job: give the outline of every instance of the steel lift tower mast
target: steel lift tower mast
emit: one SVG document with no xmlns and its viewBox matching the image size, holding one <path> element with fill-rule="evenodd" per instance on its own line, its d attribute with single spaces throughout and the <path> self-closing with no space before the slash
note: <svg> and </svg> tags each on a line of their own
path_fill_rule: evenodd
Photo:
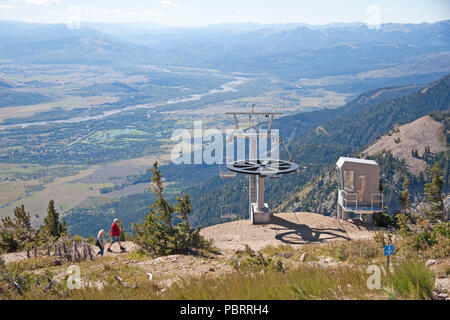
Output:
<svg viewBox="0 0 450 320">
<path fill-rule="evenodd" d="M 238 160 L 227 164 L 227 168 L 231 171 L 249 175 L 249 214 L 250 218 L 254 224 L 264 224 L 269 223 L 270 219 L 269 210 L 267 205 L 264 201 L 264 178 L 292 172 L 298 169 L 298 165 L 290 161 L 284 161 L 276 159 L 260 159 L 258 156 L 258 138 L 271 139 L 272 147 L 274 142 L 280 143 L 278 135 L 272 135 L 272 123 L 275 115 L 283 114 L 279 112 L 255 112 L 253 104 L 251 112 L 227 112 L 226 115 L 233 115 L 235 122 L 235 129 L 240 131 L 239 116 L 246 116 L 249 120 L 249 129 L 257 125 L 259 116 L 263 116 L 268 119 L 268 125 L 267 130 L 261 133 L 257 132 L 240 132 L 233 136 L 242 138 L 249 139 L 249 156 L 248 160 Z"/>
</svg>

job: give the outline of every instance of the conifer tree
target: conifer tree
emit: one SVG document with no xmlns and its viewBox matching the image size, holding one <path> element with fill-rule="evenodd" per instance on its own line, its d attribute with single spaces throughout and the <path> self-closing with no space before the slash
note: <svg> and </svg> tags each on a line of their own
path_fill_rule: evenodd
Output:
<svg viewBox="0 0 450 320">
<path fill-rule="evenodd" d="M 44 224 L 42 227 L 43 231 L 47 234 L 53 237 L 58 238 L 59 238 L 64 228 L 66 228 L 65 223 L 61 224 L 60 224 L 58 211 L 55 208 L 55 204 L 54 200 L 50 200 L 47 211 L 47 215 L 45 219 L 44 220 Z"/>
<path fill-rule="evenodd" d="M 175 207 L 170 204 L 168 200 L 163 197 L 163 186 L 161 173 L 158 169 L 158 165 L 156 161 L 151 171 L 153 172 L 151 190 L 157 195 L 157 199 L 151 206 L 149 212 L 141 224 L 133 224 L 136 242 L 144 249 L 156 256 L 178 253 L 182 253 L 194 249 L 199 249 L 214 250 L 210 242 L 203 238 L 200 234 L 200 228 L 192 229 L 189 222 L 189 218 L 192 208 L 189 195 L 182 194 L 176 198 L 177 200 Z M 173 227 L 172 217 L 176 212 L 182 221 Z"/>
<path fill-rule="evenodd" d="M 430 216 L 432 220 L 443 219 L 444 221 L 448 221 L 448 214 L 444 205 L 443 196 L 443 189 L 444 183 L 443 176 L 441 176 L 441 172 L 437 161 L 431 169 L 430 169 L 432 176 L 431 182 L 426 184 L 424 189 L 424 193 L 427 194 L 427 197 L 430 204 Z"/>
<path fill-rule="evenodd" d="M 7 228 L 22 229 L 23 231 L 27 231 L 31 230 L 31 219 L 30 214 L 26 212 L 23 203 L 20 207 L 16 207 L 14 210 L 14 217 L 12 218 L 10 217 L 6 217 L 2 219 L 3 226 Z"/>
<path fill-rule="evenodd" d="M 21 206 L 14 209 L 14 216 L 2 218 L 0 226 L 0 251 L 13 252 L 20 250 L 31 244 L 35 244 L 38 239 L 39 231 L 38 229 L 33 229 L 31 225 L 31 219 L 30 214 L 26 212 L 23 203 Z"/>
<path fill-rule="evenodd" d="M 157 196 L 157 200 L 152 206 L 152 208 L 155 212 L 157 219 L 172 229 L 172 217 L 174 212 L 174 208 L 170 204 L 167 199 L 164 198 L 163 193 L 164 189 L 161 172 L 158 169 L 158 164 L 159 163 L 155 162 L 151 170 L 152 174 L 153 172 L 151 189 Z"/>
<path fill-rule="evenodd" d="M 133 224 L 136 234 L 135 233 L 136 240 L 142 247 L 156 255 L 163 255 L 170 254 L 174 248 L 172 241 L 174 231 L 172 225 L 172 216 L 174 209 L 167 200 L 163 196 L 164 187 L 163 186 L 161 173 L 158 169 L 158 163 L 155 162 L 151 171 L 153 173 L 151 186 L 149 188 L 157 197 L 156 201 L 151 206 L 149 212 L 141 224 Z"/>
<path fill-rule="evenodd" d="M 411 209 L 410 196 L 408 188 L 409 186 L 409 180 L 407 176 L 406 175 L 403 183 L 402 186 L 403 189 L 400 192 L 400 196 L 399 200 L 402 208 L 403 213 L 408 214 L 406 215 L 411 216 Z"/>
<path fill-rule="evenodd" d="M 61 223 L 59 225 L 59 234 L 61 235 L 66 234 L 68 229 L 67 228 L 67 224 L 65 220 L 63 219 Z"/>
<path fill-rule="evenodd" d="M 176 197 L 177 203 L 175 208 L 176 210 L 179 214 L 180 219 L 184 220 L 188 228 L 190 228 L 190 214 L 192 211 L 192 206 L 190 200 L 190 195 L 181 193 L 181 195 Z"/>
</svg>

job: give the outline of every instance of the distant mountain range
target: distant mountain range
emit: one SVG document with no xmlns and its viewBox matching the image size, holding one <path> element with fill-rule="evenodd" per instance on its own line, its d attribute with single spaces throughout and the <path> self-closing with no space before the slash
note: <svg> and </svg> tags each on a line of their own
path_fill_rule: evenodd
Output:
<svg viewBox="0 0 450 320">
<path fill-rule="evenodd" d="M 171 34 L 189 31 L 193 32 L 198 31 L 211 32 L 250 32 L 265 29 L 277 30 L 281 31 L 286 30 L 290 30 L 302 27 L 306 27 L 310 29 L 320 29 L 344 27 L 357 26 L 365 25 L 365 22 L 343 23 L 332 23 L 324 25 L 314 25 L 303 23 L 280 23 L 276 24 L 246 23 L 225 23 L 202 26 L 182 27 L 170 27 L 154 23 L 114 23 L 92 22 L 82 22 L 83 26 L 94 29 L 109 34 L 113 34 L 117 36 L 121 35 L 153 33 L 157 34 L 162 33 Z"/>
<path fill-rule="evenodd" d="M 389 75 L 387 85 L 426 82 L 450 71 L 450 65 L 444 62 L 450 59 L 450 20 L 429 24 L 383 24 L 380 29 L 372 29 L 361 23 L 314 26 L 292 24 L 286 25 L 228 24 L 197 28 L 164 28 L 157 26 L 146 27 L 138 25 L 104 24 L 89 23 L 80 29 L 70 30 L 63 24 L 52 25 L 2 21 L 0 25 L 0 61 L 29 64 L 82 64 L 137 65 L 146 64 L 187 66 L 213 68 L 229 72 L 263 73 L 294 81 L 304 78 L 357 77 L 350 80 L 354 83 L 376 81 L 381 76 Z M 399 68 L 404 70 L 396 75 Z"/>
<path fill-rule="evenodd" d="M 0 51 L 1 61 L 25 64 L 75 64 L 98 65 L 112 65 L 150 63 L 146 57 L 149 51 L 146 47 L 136 45 L 122 41 L 116 38 L 89 28 L 85 28 L 70 30 L 63 24 L 53 25 L 31 24 L 12 22 L 0 22 Z"/>
</svg>

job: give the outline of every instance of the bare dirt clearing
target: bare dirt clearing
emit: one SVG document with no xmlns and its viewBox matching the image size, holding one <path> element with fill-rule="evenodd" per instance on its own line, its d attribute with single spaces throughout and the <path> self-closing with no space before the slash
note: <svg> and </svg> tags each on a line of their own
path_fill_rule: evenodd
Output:
<svg viewBox="0 0 450 320">
<path fill-rule="evenodd" d="M 246 244 L 255 250 L 259 250 L 268 245 L 276 246 L 284 244 L 294 245 L 293 246 L 311 243 L 319 243 L 336 240 L 364 239 L 373 237 L 375 233 L 375 228 L 360 225 L 313 213 L 300 212 L 302 213 L 284 213 L 273 215 L 271 224 L 265 225 L 254 225 L 248 220 L 237 221 L 208 227 L 201 230 L 201 234 L 209 239 L 213 239 L 216 246 L 221 249 L 243 250 Z"/>
<path fill-rule="evenodd" d="M 365 152 L 372 155 L 383 150 L 391 151 L 395 157 L 401 158 L 405 160 L 408 166 L 410 172 L 416 175 L 425 170 L 426 164 L 424 160 L 413 157 L 411 152 L 414 149 L 418 150 L 418 154 L 421 156 L 428 145 L 432 153 L 434 153 L 446 150 L 446 147 L 441 140 L 441 136 L 443 129 L 443 125 L 433 119 L 429 116 L 425 116 L 410 123 L 403 125 L 398 128 L 398 132 L 394 132 L 390 135 L 386 135 L 382 137 L 374 144 L 368 148 Z"/>
</svg>

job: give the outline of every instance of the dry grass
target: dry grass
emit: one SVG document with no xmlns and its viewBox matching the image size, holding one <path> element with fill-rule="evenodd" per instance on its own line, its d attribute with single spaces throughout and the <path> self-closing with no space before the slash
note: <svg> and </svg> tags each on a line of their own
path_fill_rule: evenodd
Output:
<svg viewBox="0 0 450 320">
<path fill-rule="evenodd" d="M 166 290 L 142 277 L 133 280 L 133 284 L 137 285 L 137 289 L 124 288 L 117 284 L 110 285 L 101 290 L 91 288 L 80 290 L 71 290 L 66 298 L 73 299 L 141 299 L 188 300 L 276 300 L 280 299 L 285 300 L 362 299 L 429 299 L 434 286 L 433 274 L 424 266 L 423 262 L 408 262 L 396 266 L 395 271 L 392 275 L 382 277 L 382 288 L 378 290 L 371 290 L 366 285 L 368 275 L 363 268 L 353 268 L 345 267 L 337 269 L 331 269 L 305 265 L 297 269 L 286 272 L 268 271 L 255 273 L 243 272 L 234 272 L 218 278 L 212 276 L 190 279 L 175 284 Z"/>
<path fill-rule="evenodd" d="M 339 241 L 321 244 L 269 246 L 260 250 L 266 264 L 253 263 L 260 258 L 258 253 L 248 248 L 243 251 L 226 251 L 221 255 L 208 257 L 176 255 L 152 259 L 143 252 L 138 250 L 121 255 L 106 256 L 94 261 L 87 261 L 77 264 L 80 268 L 84 288 L 79 290 L 68 290 L 65 285 L 68 276 L 65 272 L 70 263 L 59 266 L 52 262 L 51 257 L 32 259 L 8 265 L 9 270 L 20 270 L 28 274 L 40 274 L 51 271 L 54 280 L 58 282 L 57 290 L 28 290 L 25 299 L 86 299 L 90 300 L 119 299 L 192 299 L 196 300 L 225 299 L 284 299 L 411 299 L 430 299 L 434 284 L 435 272 L 438 277 L 448 277 L 450 270 L 447 263 L 440 261 L 432 271 L 426 267 L 423 255 L 409 251 L 399 250 L 391 261 L 394 268 L 388 274 L 383 266 L 385 262 L 381 245 L 375 241 L 362 239 L 350 241 Z M 381 272 L 381 289 L 369 289 L 366 284 L 370 273 L 366 272 L 369 265 L 379 265 Z M 231 266 L 237 256 L 242 263 L 235 270 Z M 115 277 L 120 277 L 129 287 L 124 287 Z M 151 282 L 146 272 L 151 272 L 153 276 Z M 401 248 L 402 244 L 398 242 L 395 246 Z M 8 298 L 23 298 L 17 295 Z M 283 268 L 276 268 L 279 264 Z"/>
<path fill-rule="evenodd" d="M 4 182 L 0 182 L 0 206 L 6 205 L 7 204 L 25 195 L 25 187 L 26 183 L 25 182 L 15 181 L 8 181 Z"/>
<path fill-rule="evenodd" d="M 0 122 L 2 122 L 6 119 L 11 118 L 19 118 L 32 116 L 36 114 L 36 113 L 49 111 L 56 107 L 61 108 L 65 110 L 71 110 L 77 108 L 87 108 L 92 106 L 99 105 L 107 103 L 113 103 L 118 101 L 120 99 L 117 97 L 105 95 L 103 96 L 81 97 L 74 96 L 52 102 L 48 102 L 34 105 L 24 106 L 5 107 L 0 109 Z"/>
</svg>

